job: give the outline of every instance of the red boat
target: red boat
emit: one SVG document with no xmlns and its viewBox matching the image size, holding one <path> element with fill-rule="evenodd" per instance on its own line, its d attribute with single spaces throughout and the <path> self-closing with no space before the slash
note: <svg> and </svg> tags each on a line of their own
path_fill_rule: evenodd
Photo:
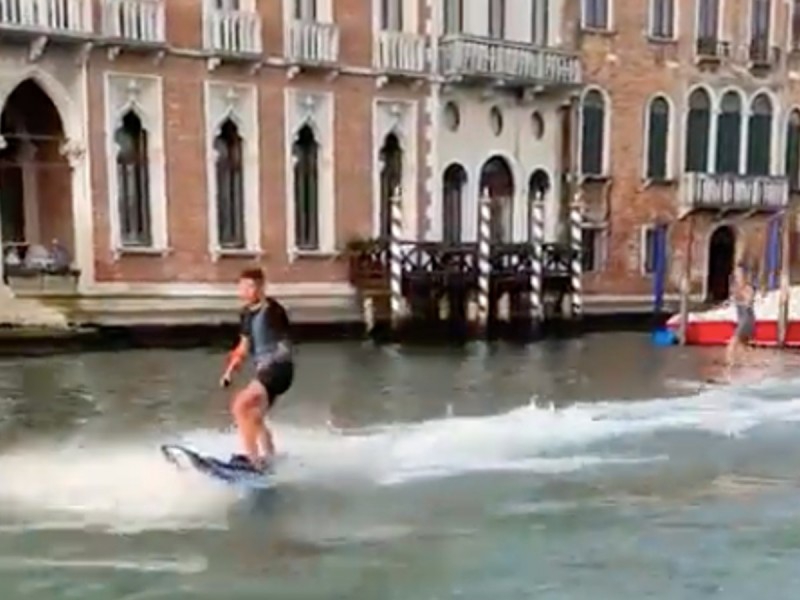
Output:
<svg viewBox="0 0 800 600">
<path fill-rule="evenodd" d="M 726 345 L 736 329 L 736 315 L 734 306 L 728 301 L 718 306 L 705 310 L 689 313 L 686 334 L 686 343 L 692 345 Z M 754 305 L 756 323 L 753 344 L 760 346 L 774 346 L 778 344 L 779 291 L 775 290 L 765 294 L 757 293 Z M 785 343 L 789 347 L 800 347 L 800 290 L 796 286 L 790 289 L 788 328 Z M 668 320 L 666 326 L 676 337 L 680 333 L 680 314 L 675 314 Z"/>
</svg>

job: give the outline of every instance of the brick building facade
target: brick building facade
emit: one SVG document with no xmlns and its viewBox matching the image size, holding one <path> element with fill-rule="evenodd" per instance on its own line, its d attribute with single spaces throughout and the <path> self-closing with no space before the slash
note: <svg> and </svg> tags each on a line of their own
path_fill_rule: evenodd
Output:
<svg viewBox="0 0 800 600">
<path fill-rule="evenodd" d="M 727 297 L 728 279 L 735 258 L 742 258 L 763 273 L 767 223 L 787 207 L 800 178 L 800 26 L 800 3 L 771 0 L 649 0 L 624 4 L 618 0 L 582 0 L 581 6 L 574 5 L 574 40 L 582 55 L 586 85 L 581 94 L 582 138 L 580 154 L 583 198 L 586 209 L 584 276 L 587 290 L 602 294 L 647 295 L 652 287 L 652 226 L 659 220 L 669 225 L 669 286 L 674 292 L 690 264 L 691 288 L 699 299 L 719 300 Z"/>
<path fill-rule="evenodd" d="M 800 56 L 793 3 L 759 0 L 543 0 L 0 0 L 0 199 L 5 278 L 16 295 L 42 297 L 92 321 L 145 320 L 226 313 L 232 305 L 232 281 L 241 268 L 257 263 L 266 270 L 274 293 L 318 320 L 358 318 L 342 252 L 350 242 L 387 233 L 389 197 L 398 189 L 402 196 L 404 238 L 415 240 L 475 241 L 480 194 L 492 196 L 494 238 L 501 241 L 529 241 L 532 200 L 545 199 L 545 237 L 552 242 L 568 234 L 566 210 L 575 199 L 584 205 L 584 286 L 589 306 L 592 299 L 647 298 L 651 286 L 651 226 L 659 220 L 669 223 L 671 291 L 690 262 L 693 288 L 700 295 L 722 296 L 735 252 L 760 255 L 770 210 L 785 208 L 798 180 Z M 54 241 L 71 259 L 77 283 L 67 290 L 8 276 Z"/>
</svg>

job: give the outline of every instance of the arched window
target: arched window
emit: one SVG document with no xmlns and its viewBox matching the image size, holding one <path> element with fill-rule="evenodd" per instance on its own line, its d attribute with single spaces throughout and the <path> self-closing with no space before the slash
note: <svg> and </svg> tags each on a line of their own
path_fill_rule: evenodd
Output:
<svg viewBox="0 0 800 600">
<path fill-rule="evenodd" d="M 217 230 L 218 242 L 221 248 L 245 248 L 244 217 L 244 198 L 243 165 L 242 154 L 243 142 L 236 125 L 232 120 L 228 119 L 223 124 L 214 142 L 216 178 Z"/>
<path fill-rule="evenodd" d="M 388 238 L 391 234 L 392 212 L 392 200 L 402 182 L 403 158 L 399 140 L 395 134 L 388 134 L 380 153 L 380 228 L 379 235 Z"/>
<path fill-rule="evenodd" d="M 319 145 L 310 126 L 306 125 L 297 134 L 293 148 L 294 168 L 294 200 L 295 222 L 295 245 L 298 249 L 307 250 L 318 250 L 320 245 L 319 232 L 319 175 L 318 171 Z"/>
<path fill-rule="evenodd" d="M 716 173 L 734 174 L 739 172 L 740 163 L 742 111 L 741 98 L 737 93 L 731 91 L 726 93 L 722 98 L 718 120 L 716 160 Z"/>
<path fill-rule="evenodd" d="M 118 206 L 120 221 L 120 239 L 123 246 L 133 246 L 146 247 L 152 244 L 149 177 L 148 139 L 147 133 L 137 113 L 130 111 L 123 117 L 121 126 L 116 131 L 115 138 L 117 149 L 117 170 Z"/>
<path fill-rule="evenodd" d="M 695 89 L 689 97 L 689 110 L 687 118 L 685 137 L 686 142 L 685 151 L 685 172 L 706 172 L 708 167 L 711 115 L 711 102 L 708 93 L 702 89 Z"/>
<path fill-rule="evenodd" d="M 772 131 L 772 104 L 767 94 L 760 94 L 754 100 L 751 107 L 751 113 L 749 119 L 748 137 L 747 174 L 752 175 L 770 175 Z"/>
<path fill-rule="evenodd" d="M 646 178 L 656 180 L 663 180 L 667 178 L 667 173 L 670 108 L 666 99 L 658 96 L 651 101 L 648 110 L 648 128 L 647 132 L 648 140 Z"/>
<path fill-rule="evenodd" d="M 604 171 L 605 129 L 605 101 L 602 93 L 597 90 L 591 90 L 584 97 L 581 110 L 582 133 L 581 164 L 582 173 L 588 175 L 602 175 Z"/>
<path fill-rule="evenodd" d="M 462 239 L 462 213 L 464 189 L 467 181 L 467 173 L 460 164 L 452 164 L 447 167 L 443 175 L 443 241 L 447 243 L 459 243 Z"/>
</svg>

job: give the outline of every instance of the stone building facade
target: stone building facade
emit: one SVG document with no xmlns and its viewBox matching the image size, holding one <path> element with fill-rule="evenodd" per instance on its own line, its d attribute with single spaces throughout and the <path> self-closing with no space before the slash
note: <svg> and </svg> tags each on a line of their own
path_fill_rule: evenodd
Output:
<svg viewBox="0 0 800 600">
<path fill-rule="evenodd" d="M 342 251 L 350 242 L 387 232 L 389 197 L 398 189 L 402 197 L 404 237 L 412 240 L 475 239 L 478 197 L 483 189 L 496 198 L 496 236 L 511 240 L 527 240 L 531 194 L 547 194 L 548 236 L 557 236 L 563 167 L 565 107 L 581 79 L 577 56 L 566 48 L 561 0 L 528 3 L 518 0 L 45 0 L 0 0 L 0 135 L 0 198 L 5 281 L 17 297 L 40 297 L 84 320 L 107 322 L 188 319 L 227 314 L 233 304 L 233 283 L 240 268 L 259 263 L 270 277 L 270 291 L 314 320 L 347 320 L 357 310 Z M 52 245 L 72 261 L 74 285 L 12 276 Z"/>
<path fill-rule="evenodd" d="M 762 260 L 768 220 L 785 208 L 800 185 L 800 12 L 795 1 L 757 0 L 397 0 L 0 0 L 0 210 L 4 279 L 15 296 L 39 297 L 86 319 L 106 322 L 198 318 L 228 314 L 233 302 L 233 282 L 240 268 L 258 263 L 269 274 L 271 291 L 315 321 L 358 318 L 343 251 L 350 242 L 387 233 L 391 194 L 402 195 L 403 235 L 408 240 L 475 241 L 479 196 L 492 197 L 492 235 L 499 241 L 529 241 L 532 200 L 545 199 L 545 241 L 564 239 L 567 208 L 577 200 L 585 207 L 583 239 L 587 311 L 593 301 L 647 300 L 652 286 L 652 227 L 659 221 L 669 225 L 670 291 L 688 270 L 697 296 L 721 298 L 736 253 Z M 74 270 L 67 284 L 8 276 L 51 245 L 68 257 Z"/>
</svg>

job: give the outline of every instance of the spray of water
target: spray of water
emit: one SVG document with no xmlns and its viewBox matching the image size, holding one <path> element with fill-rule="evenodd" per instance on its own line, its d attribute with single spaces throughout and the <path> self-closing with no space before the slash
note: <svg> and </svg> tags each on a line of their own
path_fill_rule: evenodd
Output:
<svg viewBox="0 0 800 600">
<path fill-rule="evenodd" d="M 693 396 L 665 400 L 577 404 L 561 410 L 531 405 L 490 417 L 449 417 L 408 425 L 389 424 L 367 430 L 342 431 L 277 424 L 277 439 L 287 454 L 274 479 L 278 485 L 333 485 L 345 489 L 354 482 L 375 486 L 397 485 L 426 478 L 450 477 L 470 472 L 524 471 L 551 474 L 609 465 L 664 459 L 669 457 L 609 454 L 608 441 L 669 431 L 687 430 L 734 437 L 762 424 L 800 421 L 800 392 L 795 399 L 793 389 L 800 391 L 800 382 L 765 382 L 744 389 L 714 388 Z M 166 440 L 147 439 L 128 443 L 87 440 L 66 446 L 21 446 L 0 456 L 0 514 L 13 516 L 0 527 L 35 526 L 147 528 L 225 527 L 229 507 L 240 497 L 232 490 L 191 472 L 179 472 L 162 458 L 157 447 Z M 223 456 L 235 449 L 236 441 L 231 432 L 187 431 L 178 441 L 202 450 Z"/>
</svg>

